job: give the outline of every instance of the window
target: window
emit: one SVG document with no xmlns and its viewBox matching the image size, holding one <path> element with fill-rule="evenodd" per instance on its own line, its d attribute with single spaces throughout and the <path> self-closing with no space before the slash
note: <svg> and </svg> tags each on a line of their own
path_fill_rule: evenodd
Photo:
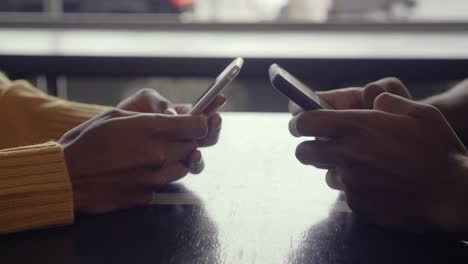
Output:
<svg viewBox="0 0 468 264">
<path fill-rule="evenodd" d="M 205 0 L 4 0 L 0 2 L 0 38 L 11 40 L 0 44 L 0 70 L 9 71 L 21 78 L 30 77 L 41 88 L 56 91 L 61 96 L 80 101 L 107 104 L 114 104 L 136 89 L 144 87 L 156 88 L 175 101 L 192 102 L 222 69 L 223 65 L 218 60 L 244 56 L 257 67 L 249 67 L 250 77 L 237 81 L 231 89 L 229 111 L 286 111 L 286 101 L 271 88 L 266 75 L 268 64 L 277 59 L 286 60 L 286 68 L 316 89 L 320 90 L 363 85 L 378 78 L 394 75 L 405 80 L 417 99 L 445 90 L 464 77 L 467 62 L 451 61 L 456 60 L 468 61 L 468 12 L 468 1 L 463 0 Z M 27 55 L 47 57 L 40 63 L 30 65 Z M 170 68 L 153 60 L 173 59 Z M 154 65 L 165 68 L 156 73 L 146 69 L 155 69 Z M 379 60 L 368 64 L 360 59 Z M 201 62 L 193 63 L 193 58 L 202 58 Z M 16 62 L 7 56 L 18 56 Z M 183 73 L 178 72 L 181 66 L 186 68 Z M 135 68 L 128 73 L 123 68 Z M 122 58 L 128 63 L 133 66 L 122 64 Z M 67 68 L 63 74 L 61 66 Z"/>
<path fill-rule="evenodd" d="M 186 22 L 225 22 L 246 23 L 285 22 L 318 23 L 347 23 L 351 22 L 384 23 L 402 22 L 406 23 L 425 22 L 453 22 L 468 21 L 468 1 L 462 0 L 449 0 L 445 1 L 435 0 L 108 0 L 104 1 L 84 0 L 5 0 L 0 2 L 0 12 L 20 12 L 71 13 L 126 13 L 164 15 L 173 15 L 173 18 L 179 18 Z"/>
<path fill-rule="evenodd" d="M 44 1 L 42 0 L 4 0 L 0 1 L 0 12 L 41 12 L 45 11 L 44 6 Z"/>
</svg>

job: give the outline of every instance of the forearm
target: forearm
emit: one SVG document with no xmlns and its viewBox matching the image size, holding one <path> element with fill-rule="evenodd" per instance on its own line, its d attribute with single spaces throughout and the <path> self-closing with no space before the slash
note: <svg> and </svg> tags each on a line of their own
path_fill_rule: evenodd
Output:
<svg viewBox="0 0 468 264">
<path fill-rule="evenodd" d="M 37 144 L 51 140 L 58 140 L 65 132 L 100 113 L 110 108 L 107 107 L 71 102 L 47 95 L 23 81 L 10 82 L 6 82 L 4 78 L 0 84 L 1 88 L 0 99 L 0 123 L 4 129 L 0 130 L 0 149 L 28 145 Z"/>
<path fill-rule="evenodd" d="M 465 113 L 468 113 L 468 80 L 466 80 L 445 93 L 428 98 L 422 101 L 424 102 L 433 105 L 439 109 L 444 115 L 466 146 L 468 143 L 468 115 Z"/>
</svg>

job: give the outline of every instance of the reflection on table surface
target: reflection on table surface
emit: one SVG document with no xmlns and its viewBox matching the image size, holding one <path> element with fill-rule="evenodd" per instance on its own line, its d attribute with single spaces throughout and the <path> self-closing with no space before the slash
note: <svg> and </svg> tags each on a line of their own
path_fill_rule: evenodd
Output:
<svg viewBox="0 0 468 264">
<path fill-rule="evenodd" d="M 207 168 L 203 174 L 189 177 L 174 185 L 168 186 L 158 192 L 153 206 L 128 210 L 100 216 L 78 216 L 74 226 L 11 235 L 0 238 L 1 263 L 18 263 L 36 261 L 42 263 L 268 263 L 455 263 L 468 259 L 468 248 L 461 242 L 427 238 L 409 234 L 400 234 L 366 224 L 349 211 L 341 194 L 326 187 L 323 171 L 301 165 L 294 157 L 295 146 L 300 140 L 289 136 L 288 129 L 289 116 L 285 114 L 225 114 L 223 136 L 218 145 L 204 151 Z"/>
</svg>

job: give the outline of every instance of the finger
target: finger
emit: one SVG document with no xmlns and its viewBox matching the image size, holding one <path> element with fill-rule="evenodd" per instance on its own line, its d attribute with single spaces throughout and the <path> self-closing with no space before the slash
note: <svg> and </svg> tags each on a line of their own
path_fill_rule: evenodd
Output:
<svg viewBox="0 0 468 264">
<path fill-rule="evenodd" d="M 418 118 L 425 117 L 428 115 L 439 114 L 441 115 L 439 111 L 434 107 L 426 104 L 415 102 L 397 95 L 392 94 L 388 93 L 383 93 L 377 97 L 374 103 L 374 109 L 382 111 L 389 113 L 401 115 L 406 115 Z"/>
<path fill-rule="evenodd" d="M 332 189 L 340 191 L 344 191 L 345 189 L 345 187 L 341 178 L 336 172 L 336 169 L 329 169 L 326 175 L 326 182 L 328 186 Z"/>
<path fill-rule="evenodd" d="M 315 140 L 313 141 L 306 141 L 299 144 L 296 149 L 296 156 L 298 160 L 302 163 L 306 165 L 310 165 L 323 168 L 324 167 L 331 167 L 342 166 L 346 163 L 343 154 L 333 141 L 321 141 Z"/>
<path fill-rule="evenodd" d="M 342 181 L 346 189 L 346 190 L 371 196 L 375 198 L 389 196 L 393 193 L 402 191 L 402 189 L 394 179 L 385 171 L 375 169 L 365 164 L 354 163 L 354 164 L 346 166 L 340 166 L 336 168 L 335 173 Z M 408 190 L 410 194 L 414 190 Z"/>
<path fill-rule="evenodd" d="M 163 113 L 166 115 L 176 115 L 179 113 L 175 112 L 177 111 L 171 108 L 167 108 Z"/>
<path fill-rule="evenodd" d="M 190 173 L 195 174 L 200 174 L 204 169 L 204 161 L 202 155 L 200 151 L 196 150 L 197 151 L 192 152 L 189 157 L 189 169 Z"/>
<path fill-rule="evenodd" d="M 204 138 L 198 141 L 199 145 L 199 146 L 204 147 L 215 145 L 219 140 L 220 135 L 222 127 L 222 119 L 220 115 L 216 114 L 214 115 L 208 119 L 208 124 L 209 128 L 208 135 Z"/>
<path fill-rule="evenodd" d="M 150 166 L 151 167 L 163 167 L 176 162 L 185 161 L 189 157 L 190 153 L 197 149 L 197 144 L 195 141 L 179 142 L 173 142 L 167 141 L 162 143 L 161 140 L 148 140 L 144 146 L 136 146 L 132 154 L 128 159 L 128 161 L 132 167 Z"/>
<path fill-rule="evenodd" d="M 151 114 L 142 114 L 127 118 L 133 121 L 129 124 L 133 124 L 137 132 L 139 128 L 147 130 L 141 131 L 145 133 L 148 131 L 153 134 L 169 139 L 180 140 L 193 140 L 206 137 L 208 130 L 207 118 L 201 115 L 199 116 L 179 115 L 175 116 Z"/>
<path fill-rule="evenodd" d="M 226 104 L 227 100 L 224 95 L 220 95 L 217 95 L 214 99 L 207 107 L 203 112 L 204 115 L 209 116 L 210 116 L 216 113 L 220 108 Z"/>
<path fill-rule="evenodd" d="M 334 109 L 344 110 L 351 109 L 361 109 L 365 108 L 362 101 L 362 88 L 354 87 L 344 88 L 329 91 L 319 92 L 316 93 Z"/>
<path fill-rule="evenodd" d="M 180 104 L 175 106 L 175 109 L 178 114 L 184 115 L 188 115 L 190 112 L 192 108 L 192 105 L 190 104 Z"/>
<path fill-rule="evenodd" d="M 293 102 L 291 101 L 289 101 L 288 106 L 289 112 L 294 116 L 295 116 L 305 111 L 299 106 Z"/>
<path fill-rule="evenodd" d="M 412 97 L 409 91 L 403 82 L 397 78 L 393 77 L 387 77 L 389 78 L 384 78 L 377 81 L 371 83 L 366 86 L 365 89 L 368 88 L 371 90 L 373 89 L 380 90 L 404 97 L 409 99 L 413 98 Z"/>
<path fill-rule="evenodd" d="M 159 93 L 153 89 L 146 88 L 140 90 L 137 94 L 135 98 L 134 104 L 138 105 L 139 112 L 150 113 L 160 113 L 165 111 L 170 105 L 170 101 Z"/>
<path fill-rule="evenodd" d="M 316 110 L 312 111 L 308 111 L 300 114 L 292 119 L 289 124 L 289 127 L 291 134 L 297 137 L 306 136 L 323 137 L 330 138 L 337 137 L 352 133 L 358 130 L 362 121 L 368 120 L 374 113 L 372 111 L 364 110 L 348 110 L 344 111 L 326 110 Z"/>
<path fill-rule="evenodd" d="M 377 81 L 369 84 L 364 88 L 363 95 L 363 100 L 367 108 L 373 108 L 374 103 L 376 98 L 381 94 L 387 92 L 393 94 L 398 95 L 405 98 L 411 99 L 412 97 L 409 91 L 403 83 L 399 79 L 392 77 L 388 78 L 384 78 Z"/>
<path fill-rule="evenodd" d="M 184 161 L 186 161 L 188 157 L 190 157 L 191 153 L 195 151 L 197 151 L 196 150 L 198 146 L 196 142 L 192 141 L 190 142 L 171 142 L 167 143 L 167 147 L 163 154 L 163 161 L 161 166 L 163 166 L 177 162 Z"/>
<path fill-rule="evenodd" d="M 176 181 L 186 176 L 190 172 L 187 166 L 180 162 L 164 167 L 158 170 L 148 170 L 143 174 L 142 178 L 142 182 L 145 186 L 149 188 L 153 188 Z"/>
<path fill-rule="evenodd" d="M 374 83 L 368 85 L 363 89 L 363 93 L 362 94 L 363 98 L 364 108 L 369 109 L 373 109 L 375 99 L 381 94 L 387 92 L 384 87 L 381 86 Z"/>
</svg>

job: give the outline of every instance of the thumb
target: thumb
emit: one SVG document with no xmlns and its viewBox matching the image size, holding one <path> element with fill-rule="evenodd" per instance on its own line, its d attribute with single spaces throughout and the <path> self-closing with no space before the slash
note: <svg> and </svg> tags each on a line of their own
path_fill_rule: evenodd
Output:
<svg viewBox="0 0 468 264">
<path fill-rule="evenodd" d="M 168 109 L 170 105 L 170 101 L 156 91 L 152 89 L 145 89 L 144 91 L 146 91 L 136 98 L 138 104 L 145 108 L 145 112 L 152 113 L 161 113 Z"/>
<path fill-rule="evenodd" d="M 417 102 L 411 100 L 394 94 L 388 93 L 382 93 L 375 99 L 374 104 L 374 109 L 389 113 L 401 115 L 405 115 L 419 118 L 428 116 L 428 114 L 432 116 L 434 114 L 440 113 L 436 108 L 430 105 L 425 104 Z"/>
<path fill-rule="evenodd" d="M 163 113 L 170 105 L 170 101 L 156 91 L 152 89 L 142 89 L 137 93 L 121 102 L 118 106 L 118 108 L 130 111 L 138 112 L 143 113 Z"/>
<path fill-rule="evenodd" d="M 192 105 L 190 104 L 179 104 L 175 106 L 175 110 L 177 113 L 178 114 L 189 114 L 192 108 Z"/>
</svg>

